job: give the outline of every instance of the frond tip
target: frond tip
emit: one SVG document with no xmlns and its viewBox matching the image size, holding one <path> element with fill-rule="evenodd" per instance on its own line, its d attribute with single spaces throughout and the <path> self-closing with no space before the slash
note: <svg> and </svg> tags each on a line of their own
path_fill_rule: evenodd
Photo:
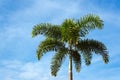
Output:
<svg viewBox="0 0 120 80">
<path fill-rule="evenodd" d="M 102 57 L 105 64 L 107 64 L 109 61 L 109 57 L 108 53 L 104 54 L 103 53 Z"/>
<path fill-rule="evenodd" d="M 85 59 L 85 64 L 88 66 L 91 64 L 92 56 L 91 52 L 86 53 L 88 52 L 84 53 L 83 52 L 84 61 Z"/>
</svg>

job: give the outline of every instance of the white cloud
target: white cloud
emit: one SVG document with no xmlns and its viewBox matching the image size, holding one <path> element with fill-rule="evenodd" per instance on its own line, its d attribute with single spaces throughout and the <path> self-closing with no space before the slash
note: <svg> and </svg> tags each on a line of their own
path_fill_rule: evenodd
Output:
<svg viewBox="0 0 120 80">
<path fill-rule="evenodd" d="M 40 22 L 44 21 L 49 22 L 53 22 L 58 23 L 64 19 L 66 17 L 74 15 L 78 10 L 76 9 L 78 9 L 76 4 L 71 2 L 66 5 L 66 3 L 62 2 L 53 1 L 49 0 L 35 0 L 32 5 L 24 8 L 22 9 L 17 10 L 7 15 L 6 24 L 3 23 L 3 27 L 1 28 L 0 29 L 0 39 L 1 43 L 0 50 L 1 54 L 0 55 L 2 55 L 8 51 L 9 53 L 7 54 L 9 54 L 13 55 L 17 57 L 20 56 L 21 53 L 23 59 L 29 52 L 31 53 L 29 49 L 35 44 L 36 44 L 43 39 L 43 37 L 35 39 L 32 39 L 31 36 L 31 32 L 34 25 Z M 11 48 L 11 45 L 15 45 L 13 46 Z M 8 50 L 5 51 L 5 48 L 6 49 Z M 34 47 L 35 49 L 35 46 Z"/>
<path fill-rule="evenodd" d="M 79 9 L 78 4 L 77 5 L 74 1 L 70 1 L 69 3 L 65 1 L 65 4 L 64 1 L 47 0 L 46 0 L 37 0 L 33 2 L 32 5 L 22 9 L 18 10 L 17 11 L 13 13 L 8 15 L 9 19 L 10 22 L 13 23 L 19 24 L 22 23 L 32 23 L 34 24 L 42 22 L 42 21 L 59 23 L 61 20 L 62 18 L 62 20 L 68 17 L 74 16 L 79 10 L 77 9 Z"/>
<path fill-rule="evenodd" d="M 106 22 L 115 25 L 119 26 L 119 24 L 120 18 L 118 12 L 114 13 L 111 11 L 106 10 L 97 6 L 87 0 L 84 2 L 84 1 L 83 0 L 79 2 L 78 0 L 76 1 L 72 0 L 68 2 L 68 1 L 63 2 L 65 1 L 46 0 L 35 0 L 31 6 L 28 6 L 12 13 L 7 15 L 7 22 L 3 27 L 5 28 L 0 28 L 0 39 L 1 43 L 0 48 L 0 52 L 1 56 L 4 56 L 4 54 L 8 54 L 8 57 L 14 57 L 11 59 L 15 59 L 18 56 L 22 58 L 22 59 L 26 61 L 26 60 L 31 57 L 28 56 L 36 56 L 31 53 L 35 53 L 32 49 L 36 48 L 36 46 L 41 38 L 42 37 L 35 39 L 31 39 L 31 31 L 33 26 L 38 23 L 43 22 L 50 22 L 59 24 L 60 23 L 67 17 L 71 18 L 75 17 L 80 18 L 78 17 L 82 15 L 91 12 L 93 12 L 101 16 L 102 19 Z M 62 66 L 61 69 L 56 78 L 52 77 L 51 78 L 49 67 L 48 62 L 45 61 L 49 59 L 48 58 L 44 57 L 47 58 L 41 63 L 37 62 L 24 62 L 16 60 L 8 61 L 3 61 L 1 65 L 0 66 L 0 74 L 1 72 L 0 77 L 2 80 L 49 80 L 66 80 L 67 78 L 67 65 Z M 104 75 L 114 73 L 114 76 L 107 76 L 105 80 L 107 79 L 112 80 L 117 80 L 119 77 L 116 72 L 118 71 L 119 74 L 120 69 L 118 68 L 114 69 L 108 68 L 110 69 L 104 69 L 102 65 L 101 67 L 101 62 L 103 66 L 104 65 L 101 58 L 96 58 L 96 56 L 94 60 L 93 58 L 93 63 L 91 67 L 84 67 L 84 65 L 80 74 L 75 74 L 74 78 L 82 80 L 83 79 L 87 80 L 91 79 L 93 80 L 98 79 L 99 75 L 100 76 L 99 80 L 104 80 Z M 119 46 L 115 47 L 116 45 L 115 43 L 111 41 L 112 35 L 114 39 L 115 38 L 119 37 L 117 36 L 115 37 L 116 34 L 111 33 L 110 37 L 108 39 L 108 33 L 104 33 L 104 31 L 103 30 L 103 36 L 98 36 L 102 41 L 104 37 L 105 39 L 103 40 L 107 41 L 110 48 L 110 54 L 112 57 L 112 59 L 117 58 L 113 61 L 111 61 L 110 65 L 107 66 L 114 65 L 115 63 L 116 65 L 119 60 L 119 58 L 117 57 L 119 54 Z M 13 52 L 13 56 L 9 56 L 9 52 L 10 53 Z M 114 48 L 112 45 L 110 44 L 114 44 Z M 85 2 L 87 1 L 88 1 L 86 4 Z M 117 55 L 113 53 L 117 53 Z M 1 18 L 3 19 L 2 15 Z M 99 69 L 95 68 L 98 67 Z M 92 36 L 95 37 L 95 35 Z"/>
<path fill-rule="evenodd" d="M 43 58 L 42 58 L 40 62 L 24 62 L 16 60 L 9 60 L 9 61 L 7 60 L 1 61 L 0 67 L 1 65 L 0 73 L 4 73 L 2 74 L 0 74 L 1 79 L 4 80 L 8 80 L 6 79 L 13 80 L 57 80 L 55 79 L 60 80 L 64 80 L 68 78 L 68 61 L 65 61 L 61 67 L 60 71 L 58 73 L 57 77 L 52 77 L 50 74 L 50 58 L 52 57 L 52 53 L 51 55 L 46 56 Z M 80 73 L 76 73 L 75 69 L 73 69 L 74 79 L 86 79 L 84 80 L 92 79 L 94 80 L 98 78 L 96 77 L 102 76 L 97 80 L 103 80 L 108 79 L 110 80 L 115 79 L 119 79 L 119 75 L 116 74 L 116 71 L 118 74 L 120 70 L 119 70 L 120 68 L 117 66 L 113 68 L 110 66 L 113 65 L 117 62 L 112 61 L 112 63 L 110 63 L 107 65 L 103 64 L 102 59 L 101 61 L 97 60 L 95 61 L 93 60 L 92 64 L 89 66 L 88 67 L 84 65 L 82 65 L 82 68 Z M 104 78 L 104 74 L 106 77 L 107 78 Z M 107 74 L 109 74 L 109 75 L 105 75 Z M 109 76 L 110 74 L 112 76 Z M 83 62 L 82 64 L 84 64 Z M 96 73 L 97 71 L 97 75 Z"/>
<path fill-rule="evenodd" d="M 43 72 L 42 68 L 40 68 L 42 69 L 38 68 L 38 63 L 28 63 L 24 65 L 21 69 L 22 72 L 19 74 L 19 77 L 24 80 L 25 78 L 25 80 L 29 80 L 34 79 L 39 77 L 37 76 L 41 76 L 41 72 Z M 43 77 L 44 77 L 44 76 L 43 75 Z"/>
<path fill-rule="evenodd" d="M 59 76 L 55 78 L 51 76 L 49 71 L 50 71 L 48 67 L 46 66 L 48 66 L 47 63 L 32 62 L 29 62 L 25 63 L 15 60 L 11 60 L 13 61 L 3 61 L 1 65 L 4 67 L 1 67 L 0 73 L 4 73 L 2 74 L 0 74 L 1 79 L 4 80 L 8 80 L 6 79 L 11 80 L 57 80 L 55 79 L 60 80 L 65 78 L 63 76 L 65 75 L 60 74 L 62 75 L 57 75 Z"/>
<path fill-rule="evenodd" d="M 13 47 L 18 44 L 20 44 L 28 39 L 29 39 L 30 35 L 29 33 L 28 35 L 28 31 L 23 28 L 17 27 L 4 27 L 6 28 L 2 28 L 0 31 L 0 35 L 1 37 L 0 38 L 1 44 L 0 48 L 1 46 L 1 50 L 5 50 L 6 47 L 10 47 L 13 43 L 14 45 Z M 16 43 L 17 44 L 15 44 L 15 43 Z"/>
</svg>

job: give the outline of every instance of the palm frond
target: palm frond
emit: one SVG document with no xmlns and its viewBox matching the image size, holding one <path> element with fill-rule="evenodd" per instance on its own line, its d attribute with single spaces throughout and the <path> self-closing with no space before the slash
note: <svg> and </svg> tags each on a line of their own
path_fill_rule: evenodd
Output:
<svg viewBox="0 0 120 80">
<path fill-rule="evenodd" d="M 88 14 L 88 15 L 81 17 L 79 21 L 78 19 L 78 24 L 80 28 L 80 36 L 83 37 L 87 34 L 88 34 L 89 30 L 92 30 L 96 28 L 101 29 L 103 28 L 103 22 L 100 18 L 99 16 L 91 14 Z"/>
<path fill-rule="evenodd" d="M 85 61 L 85 64 L 88 66 L 91 64 L 92 56 L 91 52 L 89 52 L 83 51 L 82 54 L 83 52 L 83 57 Z"/>
<path fill-rule="evenodd" d="M 81 40 L 78 44 L 77 47 L 80 51 L 84 53 L 89 52 L 87 53 L 93 52 L 97 54 L 100 54 L 103 58 L 104 62 L 107 63 L 109 62 L 109 58 L 107 49 L 105 45 L 103 43 L 96 40 L 91 39 L 93 40 L 86 39 L 85 40 Z"/>
<path fill-rule="evenodd" d="M 104 63 L 106 63 L 106 65 L 109 61 L 109 56 L 107 51 L 104 55 L 103 53 L 102 56 Z"/>
<path fill-rule="evenodd" d="M 58 71 L 59 71 L 60 68 L 68 52 L 68 49 L 64 47 L 63 47 L 60 49 L 59 50 L 54 56 L 52 59 L 51 66 L 51 74 L 54 76 L 56 76 Z"/>
<path fill-rule="evenodd" d="M 79 28 L 74 20 L 70 19 L 66 19 L 62 24 L 62 28 L 61 26 L 62 30 L 61 28 L 62 39 L 63 41 L 72 43 L 75 42 L 75 39 L 76 41 L 79 37 Z"/>
<path fill-rule="evenodd" d="M 64 43 L 60 42 L 55 39 L 51 38 L 47 38 L 47 39 L 40 43 L 39 47 L 38 45 L 37 54 L 38 60 L 40 60 L 40 59 L 43 55 L 44 54 L 47 52 L 52 51 L 56 51 L 60 49 L 60 48 L 65 46 Z"/>
<path fill-rule="evenodd" d="M 32 37 L 34 37 L 40 34 L 43 35 L 54 38 L 58 39 L 61 38 L 61 34 L 60 27 L 59 25 L 53 25 L 48 23 L 44 24 L 46 23 L 41 23 L 41 24 L 34 26 L 32 33 Z"/>
<path fill-rule="evenodd" d="M 71 51 L 73 52 L 72 56 L 75 66 L 77 72 L 80 72 L 81 66 L 81 56 L 78 51 Z"/>
</svg>

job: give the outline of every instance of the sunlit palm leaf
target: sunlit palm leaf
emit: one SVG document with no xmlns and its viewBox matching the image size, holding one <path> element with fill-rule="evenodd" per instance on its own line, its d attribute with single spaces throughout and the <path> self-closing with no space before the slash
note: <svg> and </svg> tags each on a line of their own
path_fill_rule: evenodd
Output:
<svg viewBox="0 0 120 80">
<path fill-rule="evenodd" d="M 79 37 L 79 28 L 74 20 L 70 19 L 66 19 L 62 24 L 62 25 L 61 29 L 62 27 L 61 31 L 62 35 L 62 40 L 66 42 L 72 43 L 76 42 L 76 41 Z"/>
<path fill-rule="evenodd" d="M 83 37 L 87 34 L 88 34 L 89 30 L 92 30 L 96 28 L 101 29 L 102 29 L 103 25 L 103 21 L 99 18 L 99 16 L 91 14 L 84 16 L 79 19 L 81 20 L 78 20 L 78 24 L 80 28 L 80 36 Z"/>
</svg>

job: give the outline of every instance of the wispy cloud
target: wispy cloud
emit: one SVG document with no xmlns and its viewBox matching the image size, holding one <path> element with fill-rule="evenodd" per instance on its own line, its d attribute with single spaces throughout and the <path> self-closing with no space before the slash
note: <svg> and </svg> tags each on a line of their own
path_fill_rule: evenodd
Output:
<svg viewBox="0 0 120 80">
<path fill-rule="evenodd" d="M 32 62 L 28 62 L 26 63 L 15 60 L 12 61 L 4 61 L 0 63 L 2 63 L 1 66 L 2 66 L 0 72 L 4 74 L 1 74 L 0 76 L 2 80 L 8 80 L 6 79 L 11 80 L 56 80 L 56 79 L 58 80 L 65 79 L 65 77 L 62 77 L 65 75 L 61 74 L 60 77 L 53 78 L 50 74 L 49 70 L 50 71 L 48 67 L 44 67 L 48 65 L 46 63 Z"/>
<path fill-rule="evenodd" d="M 1 41 L 0 50 L 0 59 L 4 61 L 0 61 L 0 73 L 4 74 L 0 74 L 0 78 L 3 80 L 66 80 L 67 78 L 67 63 L 64 63 L 56 78 L 52 77 L 51 78 L 49 64 L 50 62 L 49 55 L 44 57 L 46 58 L 39 63 L 40 62 L 33 62 L 37 60 L 36 59 L 35 50 L 40 41 L 44 39 L 44 38 L 40 36 L 36 38 L 32 39 L 31 37 L 31 33 L 33 26 L 39 23 L 44 22 L 48 22 L 52 23 L 59 24 L 66 18 L 76 18 L 78 19 L 79 17 L 89 13 L 97 14 L 103 19 L 105 24 L 105 28 L 99 33 L 95 31 L 93 34 L 90 34 L 90 38 L 93 38 L 101 41 L 106 44 L 110 53 L 110 62 L 108 65 L 104 65 L 101 59 L 101 57 L 96 57 L 92 59 L 94 59 L 91 66 L 87 67 L 83 65 L 82 70 L 80 74 L 74 73 L 75 79 L 82 80 L 82 79 L 87 80 L 91 79 L 94 80 L 98 79 L 99 80 L 107 80 L 105 79 L 114 80 L 118 80 L 120 76 L 116 74 L 118 74 L 120 70 L 118 62 L 119 60 L 119 44 L 120 42 L 118 38 L 119 36 L 119 32 L 120 26 L 119 22 L 120 22 L 119 10 L 117 11 L 115 6 L 116 2 L 110 2 L 110 0 L 107 4 L 105 0 L 100 1 L 94 1 L 96 0 L 91 1 L 87 0 L 75 0 L 77 1 L 71 0 L 72 1 L 66 0 L 62 1 L 54 0 L 29 0 L 30 2 L 27 2 L 28 0 L 25 2 L 23 0 L 24 4 L 22 4 L 22 0 L 19 5 L 22 7 L 12 4 L 13 5 L 14 5 L 16 9 L 8 10 L 9 8 L 4 7 L 5 10 L 10 12 L 4 14 L 0 14 L 0 27 L 1 25 L 0 29 L 0 43 Z M 3 11 L 3 6 L 7 5 L 11 6 L 8 3 L 12 1 L 12 0 L 8 2 L 4 0 L 0 0 L 0 7 Z M 112 76 L 108 76 L 108 74 L 110 75 Z"/>
<path fill-rule="evenodd" d="M 39 23 L 44 21 L 45 23 L 45 21 L 48 22 L 54 22 L 58 23 L 62 21 L 64 19 L 68 17 L 74 16 L 79 10 L 78 9 L 78 3 L 77 5 L 74 1 L 70 1 L 69 3 L 65 1 L 64 3 L 64 1 L 44 0 L 38 1 L 40 0 L 37 0 L 33 2 L 32 6 L 29 6 L 25 8 L 18 10 L 14 13 L 10 14 L 9 15 L 10 22 L 12 22 L 12 23 L 17 21 L 17 23 L 20 22 L 27 23 L 31 22 L 34 23 L 38 22 Z"/>
<path fill-rule="evenodd" d="M 1 62 L 1 67 L 2 65 L 0 72 L 4 74 L 0 74 L 2 75 L 0 76 L 2 80 L 22 80 L 20 79 L 25 80 L 54 80 L 58 79 L 56 80 L 62 80 L 60 79 L 64 80 L 68 78 L 68 76 L 67 78 L 68 71 L 66 66 L 62 66 L 57 77 L 52 77 L 50 74 L 50 68 L 48 66 L 49 62 L 48 64 L 49 61 L 45 62 L 47 63 L 37 62 L 27 62 L 27 63 L 16 60 L 11 60 L 13 61 L 5 61 Z M 103 76 L 102 75 L 106 69 L 103 69 L 102 72 L 99 70 L 94 68 L 94 64 L 92 67 L 86 67 L 82 68 L 82 71 L 78 74 L 79 73 L 74 73 L 74 76 L 76 76 L 75 79 L 78 79 L 76 78 L 81 79 L 83 78 L 87 79 L 86 80 L 90 78 L 92 79 L 96 79 L 98 75 L 99 75 Z M 98 71 L 96 75 L 95 73 L 94 75 L 90 73 L 93 73 L 94 70 L 97 70 Z M 107 72 L 111 72 L 115 70 L 107 70 Z M 85 78 L 86 74 L 87 75 L 90 75 L 88 76 Z M 106 80 L 102 78 L 104 77 L 99 78 L 104 80 Z M 116 70 L 120 70 L 118 69 L 120 68 L 116 69 Z M 117 75 L 116 77 L 118 77 Z M 112 80 L 111 78 L 110 80 Z"/>
<path fill-rule="evenodd" d="M 3 59 L 5 58 L 2 56 L 6 56 L 7 59 L 22 59 L 26 58 L 25 60 L 30 60 L 32 58 L 35 60 L 36 55 L 35 52 L 36 49 L 35 46 L 37 47 L 37 43 L 38 45 L 40 41 L 42 41 L 37 38 L 33 39 L 31 36 L 31 29 L 29 29 L 26 27 L 27 28 L 15 27 L 5 27 L 1 29 L 0 32 L 0 39 L 1 43 L 0 48 L 0 58 Z M 44 38 L 40 36 L 42 40 Z M 29 58 L 27 58 L 25 57 L 29 56 Z"/>
</svg>

